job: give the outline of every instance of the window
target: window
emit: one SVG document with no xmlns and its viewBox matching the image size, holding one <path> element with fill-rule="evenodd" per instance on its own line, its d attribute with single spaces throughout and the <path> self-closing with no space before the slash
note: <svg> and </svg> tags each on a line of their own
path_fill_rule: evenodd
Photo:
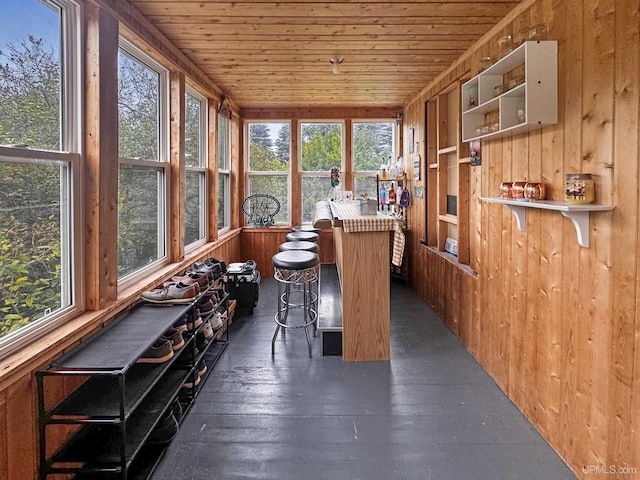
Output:
<svg viewBox="0 0 640 480">
<path fill-rule="evenodd" d="M 3 7 L 3 26 L 0 32 L 0 193 L 0 325 L 0 356 L 22 345 L 49 329 L 52 323 L 63 320 L 83 306 L 78 286 L 81 261 L 77 249 L 80 243 L 77 233 L 80 203 L 72 201 L 79 185 L 80 161 L 80 127 L 82 123 L 79 108 L 80 37 L 77 5 L 67 0 L 40 2 L 34 0 L 27 2 L 11 2 Z"/>
<path fill-rule="evenodd" d="M 220 114 L 218 117 L 218 130 L 217 134 L 218 142 L 218 153 L 217 157 L 218 161 L 218 231 L 226 229 L 230 227 L 230 176 L 231 154 L 231 120 L 227 117 Z"/>
<path fill-rule="evenodd" d="M 118 87 L 119 141 L 119 151 L 120 163 L 118 193 L 118 278 L 125 278 L 166 257 L 166 182 L 168 166 L 167 71 L 123 39 L 119 53 Z"/>
<path fill-rule="evenodd" d="M 248 122 L 247 127 L 248 149 L 247 167 L 248 173 L 248 195 L 257 194 L 268 194 L 276 198 L 280 203 L 280 210 L 275 219 L 276 224 L 286 224 L 290 223 L 289 206 L 290 139 L 290 122 Z"/>
<path fill-rule="evenodd" d="M 185 202 L 185 244 L 187 248 L 195 246 L 205 241 L 207 236 L 206 211 L 207 198 L 206 189 L 207 155 L 207 131 L 206 118 L 207 104 L 206 99 L 187 86 L 185 97 L 185 165 L 186 175 Z"/>
<path fill-rule="evenodd" d="M 343 123 L 301 122 L 301 160 L 302 182 L 301 188 L 302 196 L 302 223 L 311 223 L 315 210 L 315 205 L 318 201 L 325 200 L 331 196 L 332 190 L 330 179 L 331 168 L 336 167 L 342 170 L 343 144 Z"/>
<path fill-rule="evenodd" d="M 395 153 L 395 147 L 394 122 L 384 121 L 354 122 L 353 121 L 353 136 L 352 140 L 353 148 L 354 192 L 356 197 L 365 193 L 372 198 L 377 198 L 376 175 L 379 171 L 382 164 L 389 164 Z"/>
</svg>

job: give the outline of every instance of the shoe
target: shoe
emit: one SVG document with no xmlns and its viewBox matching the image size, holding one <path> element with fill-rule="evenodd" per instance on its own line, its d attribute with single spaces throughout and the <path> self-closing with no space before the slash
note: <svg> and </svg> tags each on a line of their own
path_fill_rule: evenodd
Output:
<svg viewBox="0 0 640 480">
<path fill-rule="evenodd" d="M 202 262 L 194 262 L 194 269 L 197 271 L 202 271 L 206 270 L 210 272 L 214 281 L 218 279 L 226 272 L 226 266 L 225 262 L 211 257 Z"/>
<path fill-rule="evenodd" d="M 196 370 L 198 376 L 203 377 L 207 371 L 207 367 L 206 363 L 204 359 L 197 363 Z"/>
<path fill-rule="evenodd" d="M 165 412 L 156 426 L 155 426 L 147 440 L 147 444 L 165 444 L 170 442 L 178 432 L 179 426 L 178 422 L 173 413 L 171 408 Z"/>
<path fill-rule="evenodd" d="M 202 328 L 201 331 L 204 335 L 205 340 L 210 340 L 214 335 L 214 333 L 210 320 L 205 320 Z"/>
<path fill-rule="evenodd" d="M 170 279 L 175 282 L 179 282 L 188 285 L 195 284 L 199 285 L 201 292 L 208 288 L 209 284 L 209 280 L 207 275 L 203 273 L 193 272 L 185 272 L 184 276 L 175 276 Z"/>
<path fill-rule="evenodd" d="M 205 351 L 204 350 L 209 343 L 209 342 L 205 336 L 205 334 L 203 330 L 201 330 L 197 332 L 196 337 L 196 347 L 199 352 Z"/>
<path fill-rule="evenodd" d="M 166 288 L 172 285 L 177 285 L 179 288 L 192 287 L 194 288 L 196 298 L 201 292 L 200 286 L 197 282 L 191 283 L 186 283 L 178 280 L 174 280 L 173 277 L 171 280 L 163 282 L 162 287 Z M 177 277 L 180 279 L 183 277 Z"/>
<path fill-rule="evenodd" d="M 181 331 L 175 328 L 171 328 L 165 332 L 162 336 L 163 339 L 170 340 L 173 351 L 179 350 L 185 344 L 183 336 Z"/>
<path fill-rule="evenodd" d="M 193 331 L 199 327 L 204 323 L 197 311 L 193 313 L 189 313 L 174 323 L 172 327 L 182 332 L 189 331 Z"/>
<path fill-rule="evenodd" d="M 187 389 L 192 389 L 198 386 L 201 380 L 200 374 L 199 376 L 197 372 L 195 372 L 190 375 L 188 379 L 183 383 L 182 388 Z"/>
<path fill-rule="evenodd" d="M 164 287 L 141 293 L 141 298 L 147 302 L 156 303 L 190 303 L 196 299 L 196 291 L 194 285 L 184 285 L 179 283 L 177 284 L 170 284 Z"/>
<path fill-rule="evenodd" d="M 209 300 L 206 300 L 208 301 L 198 303 L 197 308 L 200 314 L 200 316 L 206 319 L 209 316 L 214 312 L 215 308 L 213 301 Z"/>
<path fill-rule="evenodd" d="M 142 356 L 138 359 L 137 363 L 163 363 L 173 357 L 173 351 L 172 346 L 170 341 L 165 339 L 161 339 L 144 352 Z"/>
<path fill-rule="evenodd" d="M 224 322 L 223 321 L 222 314 L 219 312 L 215 312 L 210 319 L 211 328 L 214 330 L 218 330 L 219 329 L 223 326 Z"/>
</svg>

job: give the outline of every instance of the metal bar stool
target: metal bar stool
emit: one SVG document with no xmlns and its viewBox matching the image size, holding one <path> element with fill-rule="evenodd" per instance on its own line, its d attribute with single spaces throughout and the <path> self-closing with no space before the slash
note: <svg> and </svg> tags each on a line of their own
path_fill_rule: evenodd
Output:
<svg viewBox="0 0 640 480">
<path fill-rule="evenodd" d="M 318 242 L 319 236 L 318 234 L 312 232 L 294 231 L 287 234 L 285 238 L 287 242 L 296 241 L 308 241 L 316 243 Z"/>
<path fill-rule="evenodd" d="M 302 250 L 290 250 L 280 252 L 273 256 L 272 260 L 275 271 L 274 277 L 278 283 L 278 308 L 274 317 L 276 328 L 272 341 L 272 356 L 275 352 L 275 342 L 281 327 L 284 334 L 288 328 L 303 328 L 307 339 L 309 357 L 312 357 L 312 347 L 308 327 L 315 324 L 317 317 L 317 294 L 312 291 L 312 285 L 317 282 L 319 273 L 319 256 L 315 253 Z M 302 323 L 288 324 L 289 310 L 302 308 Z M 302 303 L 292 303 L 291 298 L 291 285 L 301 286 L 299 292 L 302 296 Z"/>
<path fill-rule="evenodd" d="M 317 244 L 313 242 L 309 241 L 300 241 L 296 240 L 294 241 L 289 241 L 284 243 L 279 246 L 279 252 L 294 250 L 298 250 L 307 251 L 314 253 L 319 253 L 319 248 Z"/>
<path fill-rule="evenodd" d="M 294 226 L 292 227 L 292 231 L 296 231 L 307 232 L 315 233 L 319 235 L 321 231 L 322 230 L 311 225 L 301 225 L 299 226 Z"/>
</svg>

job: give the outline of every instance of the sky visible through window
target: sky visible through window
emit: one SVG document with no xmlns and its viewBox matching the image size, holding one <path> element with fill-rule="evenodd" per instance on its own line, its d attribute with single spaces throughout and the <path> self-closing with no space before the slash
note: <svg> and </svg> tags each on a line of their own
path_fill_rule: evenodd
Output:
<svg viewBox="0 0 640 480">
<path fill-rule="evenodd" d="M 18 44 L 27 39 L 28 35 L 33 35 L 38 38 L 43 38 L 48 44 L 57 45 L 59 41 L 58 37 L 59 25 L 60 20 L 58 14 L 51 8 L 36 0 L 2 0 L 2 26 L 0 29 L 0 50 L 4 51 L 8 42 Z M 8 60 L 3 56 L 0 61 L 5 64 Z"/>
</svg>

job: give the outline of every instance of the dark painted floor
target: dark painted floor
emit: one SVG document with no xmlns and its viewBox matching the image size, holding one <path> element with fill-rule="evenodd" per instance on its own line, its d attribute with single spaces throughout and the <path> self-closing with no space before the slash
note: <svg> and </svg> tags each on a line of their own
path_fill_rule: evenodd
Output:
<svg viewBox="0 0 640 480">
<path fill-rule="evenodd" d="M 320 337 L 313 338 L 314 358 L 308 358 L 306 340 L 302 330 L 291 331 L 277 340 L 275 357 L 271 357 L 271 339 L 274 331 L 275 281 L 264 278 L 260 292 L 260 302 L 252 317 L 240 311 L 231 328 L 231 340 L 155 473 L 152 480 L 221 479 L 336 480 L 564 480 L 576 478 L 467 351 L 416 294 L 401 284 L 392 283 L 391 362 L 344 363 L 340 357 L 320 357 Z"/>
</svg>

